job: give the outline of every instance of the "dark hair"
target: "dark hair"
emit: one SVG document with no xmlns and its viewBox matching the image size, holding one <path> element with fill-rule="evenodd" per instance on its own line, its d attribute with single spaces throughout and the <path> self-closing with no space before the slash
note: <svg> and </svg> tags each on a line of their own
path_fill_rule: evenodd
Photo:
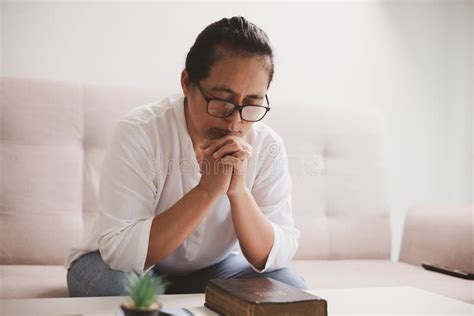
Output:
<svg viewBox="0 0 474 316">
<path fill-rule="evenodd" d="M 265 32 L 255 25 L 247 20 L 243 17 L 239 16 L 240 17 L 224 18 L 207 26 L 199 35 L 187 55 L 185 64 L 185 68 L 188 73 L 191 82 L 196 82 L 205 78 L 209 75 L 213 63 L 219 59 L 222 55 L 218 50 L 217 45 L 227 49 L 232 53 L 242 56 L 269 56 L 271 62 L 268 87 L 272 80 L 274 71 L 273 54 L 269 39 Z"/>
</svg>

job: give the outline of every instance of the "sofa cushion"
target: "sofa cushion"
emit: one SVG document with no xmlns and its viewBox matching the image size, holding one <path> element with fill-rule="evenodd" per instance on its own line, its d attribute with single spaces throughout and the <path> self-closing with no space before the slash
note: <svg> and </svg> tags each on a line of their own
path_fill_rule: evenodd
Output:
<svg viewBox="0 0 474 316">
<path fill-rule="evenodd" d="M 449 267 L 463 271 L 474 273 L 474 233 L 473 229 L 474 223 L 474 208 L 472 204 L 461 205 L 440 203 L 441 202 L 423 202 L 409 208 L 406 214 L 402 238 L 400 253 L 400 261 L 416 265 L 420 265 L 424 262 L 436 264 Z"/>
<path fill-rule="evenodd" d="M 79 83 L 13 78 L 0 78 L 0 127 L 0 162 L 2 173 L 0 187 L 0 264 L 19 265 L 63 265 L 67 252 L 82 236 L 98 213 L 97 194 L 101 165 L 107 143 L 116 120 L 132 108 L 156 99 L 151 92 L 138 90 L 113 88 Z"/>
<path fill-rule="evenodd" d="M 66 281 L 67 270 L 62 266 L 24 265 L 0 265 L 0 298 L 33 298 L 56 297 L 69 297 Z"/>
<path fill-rule="evenodd" d="M 82 196 L 82 140 L 83 116 L 81 104 L 82 100 L 82 91 L 80 87 L 55 83 L 12 79 L 2 80 L 0 103 L 1 110 L 0 156 L 2 178 L 0 190 L 0 264 L 61 264 L 72 240 L 81 232 Z"/>
<path fill-rule="evenodd" d="M 275 129 L 282 138 L 287 150 L 289 167 L 292 178 L 292 200 L 295 223 L 301 232 L 296 259 L 314 260 L 367 259 L 390 259 L 390 225 L 383 153 L 383 137 L 384 121 L 379 112 L 357 108 L 343 108 L 313 105 L 280 102 L 272 106 L 272 110 L 265 118 L 265 123 Z"/>
<path fill-rule="evenodd" d="M 422 268 L 410 264 L 385 260 L 296 260 L 291 262 L 290 267 L 297 273 L 301 275 L 305 278 L 307 285 L 310 289 L 327 288 L 377 287 L 392 286 L 411 286 L 470 303 L 474 303 L 474 282 L 426 270 Z"/>
</svg>

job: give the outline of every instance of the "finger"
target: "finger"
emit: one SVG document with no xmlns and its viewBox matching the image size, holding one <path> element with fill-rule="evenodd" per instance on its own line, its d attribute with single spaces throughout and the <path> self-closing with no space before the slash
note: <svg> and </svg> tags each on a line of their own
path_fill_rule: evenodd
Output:
<svg viewBox="0 0 474 316">
<path fill-rule="evenodd" d="M 216 159 L 220 158 L 226 155 L 230 155 L 234 153 L 242 150 L 241 145 L 237 143 L 229 143 L 231 144 L 224 145 L 224 146 L 219 148 L 218 150 L 214 152 L 213 157 Z"/>
<path fill-rule="evenodd" d="M 231 156 L 226 156 L 219 160 L 222 164 L 229 166 L 231 166 L 235 168 L 239 168 L 239 165 L 242 164 L 242 161 L 239 159 L 235 157 Z"/>
<path fill-rule="evenodd" d="M 215 147 L 216 146 L 218 147 L 223 145 L 223 144 L 227 142 L 235 136 L 227 135 L 226 136 L 216 139 L 209 139 L 204 142 L 201 146 L 202 149 L 205 149 L 210 147 L 211 146 Z"/>
<path fill-rule="evenodd" d="M 252 151 L 252 146 L 248 143 L 246 141 L 242 140 L 241 145 L 243 149 L 247 150 Z"/>
<path fill-rule="evenodd" d="M 204 150 L 208 154 L 212 153 L 221 147 L 231 143 L 238 143 L 240 144 L 246 142 L 240 137 L 229 135 L 228 135 L 221 138 L 211 141 L 208 145 Z"/>
<path fill-rule="evenodd" d="M 220 172 L 224 172 L 226 174 L 233 173 L 234 165 L 233 163 L 227 160 L 224 161 L 223 162 L 221 158 L 220 160 L 216 160 L 217 165 L 217 169 L 215 170 L 220 170 Z"/>
<path fill-rule="evenodd" d="M 241 138 L 237 138 L 237 139 L 234 138 L 225 143 L 220 147 L 217 146 L 217 148 L 213 146 L 208 147 L 205 151 L 206 154 L 211 154 L 220 150 L 221 148 L 223 151 L 223 153 L 217 155 L 217 157 L 221 157 L 227 154 L 230 154 L 237 151 L 242 150 L 246 150 L 250 152 L 251 154 L 252 150 L 252 146 L 246 142 L 246 141 Z M 231 150 L 223 149 L 227 146 L 228 146 L 232 145 L 237 143 L 238 147 L 228 147 L 231 148 L 237 148 L 236 150 L 230 149 Z"/>
<path fill-rule="evenodd" d="M 233 168 L 233 174 L 236 175 L 241 175 L 243 174 L 244 166 L 244 162 L 241 160 L 235 157 L 231 156 L 227 156 L 223 158 L 219 161 L 222 161 L 224 165 L 232 166 Z"/>
<path fill-rule="evenodd" d="M 235 152 L 231 155 L 241 160 L 245 160 L 251 157 L 251 152 L 248 150 L 243 150 Z"/>
</svg>

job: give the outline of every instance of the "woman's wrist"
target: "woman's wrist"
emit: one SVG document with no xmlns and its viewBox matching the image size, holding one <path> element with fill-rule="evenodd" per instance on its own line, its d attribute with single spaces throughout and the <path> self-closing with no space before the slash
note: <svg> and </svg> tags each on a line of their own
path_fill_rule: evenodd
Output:
<svg viewBox="0 0 474 316">
<path fill-rule="evenodd" d="M 251 194 L 247 187 L 244 186 L 242 189 L 235 190 L 235 189 L 231 191 L 228 191 L 227 194 L 228 197 L 231 202 L 241 200 L 245 198 L 249 195 Z"/>
</svg>

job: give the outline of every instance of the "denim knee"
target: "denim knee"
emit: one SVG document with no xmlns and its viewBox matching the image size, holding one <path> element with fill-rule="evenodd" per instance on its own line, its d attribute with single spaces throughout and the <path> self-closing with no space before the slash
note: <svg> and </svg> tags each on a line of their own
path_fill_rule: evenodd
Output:
<svg viewBox="0 0 474 316">
<path fill-rule="evenodd" d="M 288 268 L 283 268 L 281 269 L 265 273 L 262 274 L 262 277 L 266 277 L 274 279 L 282 282 L 286 284 L 297 288 L 302 290 L 306 290 L 308 289 L 305 282 L 304 278 L 298 275 Z"/>
<path fill-rule="evenodd" d="M 67 273 L 67 284 L 70 296 L 75 297 L 113 296 L 119 296 L 126 295 L 125 287 L 125 283 L 127 279 L 127 274 L 122 271 L 113 270 L 109 268 L 100 255 L 99 250 L 82 256 L 73 263 Z"/>
</svg>

